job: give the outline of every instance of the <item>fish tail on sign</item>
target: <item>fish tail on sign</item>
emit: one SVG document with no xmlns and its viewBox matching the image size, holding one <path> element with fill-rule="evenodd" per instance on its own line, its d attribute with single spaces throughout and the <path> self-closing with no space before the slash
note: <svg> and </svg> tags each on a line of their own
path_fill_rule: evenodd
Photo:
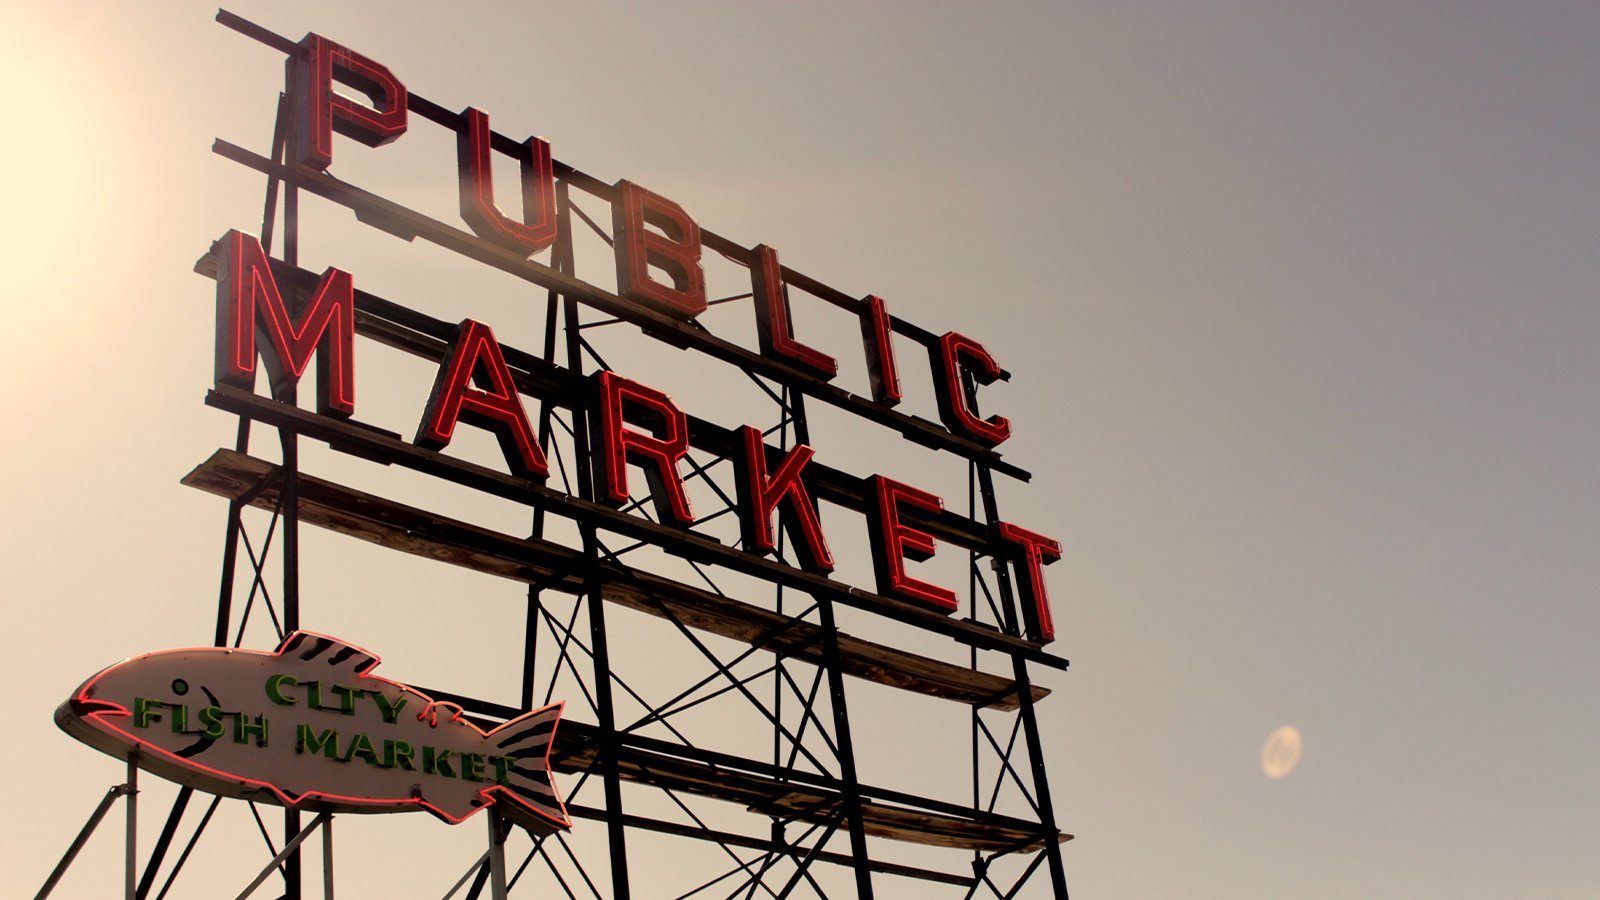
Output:
<svg viewBox="0 0 1600 900">
<path fill-rule="evenodd" d="M 528 713 L 508 722 L 485 735 L 485 744 L 492 756 L 504 761 L 503 777 L 497 777 L 498 785 L 485 793 L 504 801 L 500 803 L 501 811 L 513 822 L 537 834 L 547 834 L 559 829 L 570 828 L 571 823 L 550 774 L 548 762 L 552 738 L 564 704 L 554 704 Z"/>
</svg>

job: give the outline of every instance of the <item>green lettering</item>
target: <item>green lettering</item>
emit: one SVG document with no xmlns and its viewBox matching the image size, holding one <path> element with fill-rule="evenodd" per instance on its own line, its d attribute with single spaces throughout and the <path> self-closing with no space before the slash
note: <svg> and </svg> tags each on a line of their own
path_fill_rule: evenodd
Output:
<svg viewBox="0 0 1600 900">
<path fill-rule="evenodd" d="M 320 681 L 303 682 L 303 686 L 307 688 L 307 703 L 309 708 L 319 710 L 324 708 L 321 701 L 321 688 Z"/>
<path fill-rule="evenodd" d="M 162 717 L 158 710 L 165 704 L 161 701 L 150 700 L 142 697 L 136 697 L 134 703 L 134 726 L 138 728 L 148 727 L 153 722 L 160 721 Z"/>
<path fill-rule="evenodd" d="M 355 700 L 363 691 L 346 685 L 334 684 L 330 688 L 339 699 L 339 706 L 338 710 L 342 715 L 351 716 L 355 715 Z"/>
<path fill-rule="evenodd" d="M 407 703 L 407 698 L 402 697 L 392 703 L 388 697 L 380 691 L 373 690 L 368 692 L 378 704 L 383 721 L 387 724 L 396 724 L 398 713 Z"/>
<path fill-rule="evenodd" d="M 490 757 L 495 769 L 495 781 L 502 785 L 509 785 L 511 772 L 517 760 L 513 757 L 503 756 Z"/>
<path fill-rule="evenodd" d="M 274 703 L 280 705 L 292 705 L 297 702 L 295 698 L 284 695 L 281 690 L 285 686 L 296 686 L 300 683 L 293 676 L 282 674 L 276 674 L 271 676 L 266 680 L 265 689 L 268 698 Z"/>
<path fill-rule="evenodd" d="M 461 754 L 461 779 L 469 781 L 482 781 L 486 754 L 469 752 Z"/>
<path fill-rule="evenodd" d="M 167 704 L 173 713 L 171 725 L 173 733 L 186 733 L 188 728 L 188 710 L 187 705 L 175 703 Z"/>
<path fill-rule="evenodd" d="M 339 734 L 336 730 L 325 729 L 319 734 L 315 733 L 310 726 L 300 723 L 297 727 L 296 740 L 296 752 L 314 754 L 321 753 L 329 759 L 336 759 L 336 747 Z"/>
<path fill-rule="evenodd" d="M 414 748 L 409 742 L 385 739 L 384 744 L 384 768 L 401 768 L 411 772 L 416 770 L 413 762 Z"/>
<path fill-rule="evenodd" d="M 450 758 L 455 752 L 447 749 L 442 750 L 429 746 L 423 746 L 423 773 L 428 774 L 434 774 L 452 778 L 457 776 L 450 763 Z"/>
<path fill-rule="evenodd" d="M 254 717 L 254 722 L 250 721 L 251 717 L 241 713 L 235 716 L 235 723 L 233 741 L 239 744 L 243 744 L 248 742 L 250 735 L 254 734 L 257 747 L 267 747 L 267 739 L 268 721 L 264 715 Z"/>
<path fill-rule="evenodd" d="M 357 733 L 352 738 L 342 758 L 346 763 L 357 757 L 371 765 L 383 768 L 383 762 L 379 759 L 369 736 L 364 733 Z"/>
<path fill-rule="evenodd" d="M 225 732 L 223 721 L 225 715 L 219 707 L 213 706 L 208 706 L 201 709 L 198 714 L 201 723 L 204 727 L 201 736 L 206 739 L 213 740 L 221 738 Z"/>
</svg>

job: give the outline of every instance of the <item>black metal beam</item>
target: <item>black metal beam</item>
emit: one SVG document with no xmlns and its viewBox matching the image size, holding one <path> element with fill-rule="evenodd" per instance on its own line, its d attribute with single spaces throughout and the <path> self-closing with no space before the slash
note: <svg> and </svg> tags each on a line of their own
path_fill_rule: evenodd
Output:
<svg viewBox="0 0 1600 900">
<path fill-rule="evenodd" d="M 730 846 L 772 852 L 781 852 L 786 846 L 772 840 L 735 833 L 676 823 L 630 814 L 622 817 L 628 827 L 686 838 L 716 842 Z M 970 876 L 944 872 L 878 860 L 870 860 L 866 863 L 874 872 L 966 887 L 976 883 L 976 879 Z M 603 809 L 568 804 L 567 810 L 573 817 L 599 821 L 607 815 Z M 817 860 L 844 866 L 855 866 L 855 859 L 852 855 L 825 851 L 817 853 Z"/>
<path fill-rule="evenodd" d="M 820 594 L 842 604 L 909 624 L 981 649 L 1007 652 L 1053 668 L 1066 669 L 1069 662 L 1042 649 L 1039 645 L 969 620 L 951 619 L 907 602 L 872 593 L 774 560 L 750 554 L 707 537 L 618 512 L 602 504 L 569 495 L 533 482 L 410 444 L 380 430 L 325 417 L 233 388 L 221 387 L 208 393 L 206 403 L 227 411 L 244 414 L 277 427 L 288 427 L 340 450 L 377 461 L 397 464 L 518 502 L 544 506 L 552 512 L 580 522 L 591 522 L 609 531 L 664 546 L 682 559 L 715 564 L 816 596 Z"/>
<path fill-rule="evenodd" d="M 324 173 L 285 166 L 220 138 L 212 146 L 216 154 L 352 209 L 362 221 L 408 240 L 420 237 L 444 248 L 579 301 L 606 314 L 632 322 L 646 334 L 675 346 L 692 348 L 749 372 L 754 372 L 796 388 L 824 402 L 900 433 L 904 438 L 922 446 L 989 463 L 993 470 L 1023 481 L 1031 480 L 1031 473 L 1003 460 L 996 451 L 954 434 L 936 423 L 889 408 L 826 382 L 819 381 L 789 365 L 713 335 L 703 329 L 643 307 L 480 238 L 471 233 L 419 213 Z"/>
</svg>

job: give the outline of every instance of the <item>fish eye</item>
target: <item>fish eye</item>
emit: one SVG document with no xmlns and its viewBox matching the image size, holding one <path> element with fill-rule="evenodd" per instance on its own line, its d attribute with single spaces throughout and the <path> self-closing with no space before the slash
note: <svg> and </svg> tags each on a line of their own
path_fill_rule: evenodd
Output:
<svg viewBox="0 0 1600 900">
<path fill-rule="evenodd" d="M 181 696 L 186 694 L 189 690 L 189 686 L 186 680 L 179 678 L 173 680 L 171 684 L 172 691 L 177 695 Z"/>
</svg>

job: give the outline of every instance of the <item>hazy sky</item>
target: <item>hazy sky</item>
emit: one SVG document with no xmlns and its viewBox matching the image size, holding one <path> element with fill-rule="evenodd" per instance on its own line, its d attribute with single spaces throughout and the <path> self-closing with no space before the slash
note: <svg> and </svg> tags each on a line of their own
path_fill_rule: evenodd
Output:
<svg viewBox="0 0 1600 900">
<path fill-rule="evenodd" d="M 1593 897 L 1600 888 L 1599 520 L 1600 126 L 1600 6 L 1552 2 L 1273 2 L 331 4 L 239 1 L 228 7 L 286 36 L 318 31 L 389 65 L 413 90 L 450 108 L 481 106 L 506 134 L 543 134 L 558 157 L 608 182 L 625 176 L 674 199 L 706 226 L 853 294 L 878 293 L 912 322 L 978 337 L 1015 377 L 984 396 L 1016 426 L 1005 456 L 1036 475 L 1001 492 L 1007 518 L 1060 539 L 1066 553 L 1048 572 L 1068 672 L 1040 675 L 1055 692 L 1040 708 L 1070 887 L 1076 897 Z M 0 843 L 5 896 L 31 896 L 121 768 L 55 729 L 51 709 L 98 667 L 140 651 L 210 641 L 225 505 L 176 481 L 234 433 L 231 419 L 201 403 L 210 379 L 213 285 L 190 268 L 224 230 L 260 228 L 261 178 L 208 152 L 214 136 L 266 153 L 282 57 L 211 22 L 214 6 L 83 2 L 11 4 L 0 16 L 0 78 L 8 89 L 0 312 L 0 428 L 4 428 L 0 579 L 14 647 L 0 667 L 16 696 L 4 809 L 33 820 Z M 463 609 L 476 602 L 418 564 L 308 532 L 307 626 L 350 636 L 382 654 L 389 677 L 508 693 L 504 666 L 427 650 L 418 599 L 388 585 L 433 585 Z M 342 210 L 308 199 L 305 267 L 347 267 L 360 286 L 442 318 L 485 317 L 503 340 L 535 349 L 544 299 L 438 252 L 368 231 Z M 452 151 L 445 137 L 412 135 L 376 152 L 339 138 L 335 172 L 453 221 Z M 481 827 L 342 817 L 339 840 L 407 855 L 400 892 L 441 895 L 480 851 Z M 676 357 L 631 332 L 612 336 L 616 367 L 669 389 L 689 411 L 734 427 L 743 411 L 730 379 L 676 371 Z M 859 474 L 890 470 L 938 489 L 960 480 L 949 458 L 916 450 L 906 462 L 822 412 L 819 458 Z M 360 385 L 381 425 L 410 432 L 432 373 L 371 366 Z M 106 896 L 120 887 L 120 819 L 105 824 L 59 896 Z M 230 863 L 219 842 L 172 896 L 233 895 L 264 858 L 248 843 Z M 861 690 L 870 753 L 904 735 L 898 695 Z M 1261 744 L 1283 724 L 1305 735 L 1299 768 L 1279 781 L 1262 774 Z M 851 322 L 800 319 L 865 391 Z M 487 585 L 482 631 L 515 612 L 516 585 Z M 953 717 L 951 757 L 928 771 L 963 771 L 966 727 Z M 171 791 L 150 783 L 147 847 Z M 914 882 L 879 878 L 880 897 L 921 897 Z M 441 510 L 470 508 L 457 490 L 433 484 Z"/>
</svg>

